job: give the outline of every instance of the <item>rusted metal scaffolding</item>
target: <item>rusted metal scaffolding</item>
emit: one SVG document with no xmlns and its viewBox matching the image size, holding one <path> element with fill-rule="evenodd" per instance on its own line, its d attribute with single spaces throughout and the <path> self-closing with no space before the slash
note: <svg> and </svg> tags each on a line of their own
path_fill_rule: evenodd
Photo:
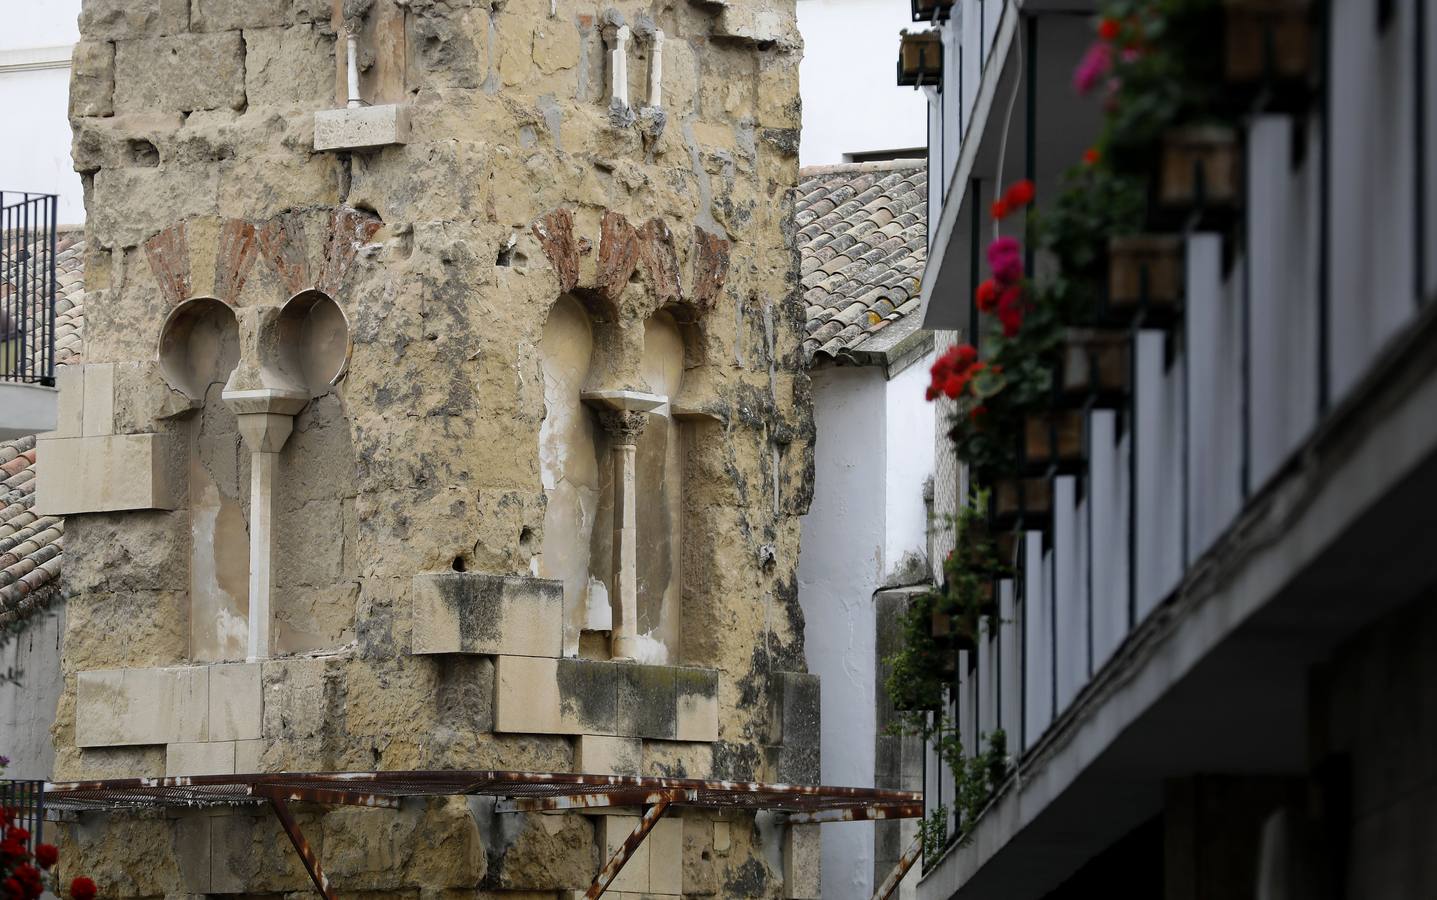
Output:
<svg viewBox="0 0 1437 900">
<path fill-rule="evenodd" d="M 319 860 L 288 809 L 289 802 L 395 808 L 406 798 L 478 795 L 496 797 L 495 812 L 512 813 L 627 807 L 645 808 L 638 825 L 598 873 L 585 896 L 599 898 L 669 808 L 691 808 L 778 812 L 791 824 L 884 819 L 919 818 L 923 814 L 921 794 L 891 790 L 649 777 L 532 773 L 472 770 L 328 773 L 291 773 L 126 779 L 46 784 L 43 801 L 49 809 L 74 812 L 164 807 L 269 806 L 293 844 L 321 897 L 337 900 Z"/>
</svg>

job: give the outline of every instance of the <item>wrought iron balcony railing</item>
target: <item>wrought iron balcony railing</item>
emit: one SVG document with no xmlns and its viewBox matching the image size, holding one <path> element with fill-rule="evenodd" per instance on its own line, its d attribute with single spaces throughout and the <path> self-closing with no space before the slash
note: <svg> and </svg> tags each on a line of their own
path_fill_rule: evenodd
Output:
<svg viewBox="0 0 1437 900">
<path fill-rule="evenodd" d="M 55 372 L 55 325 L 57 217 L 57 195 L 0 191 L 0 381 L 53 385 Z"/>
</svg>

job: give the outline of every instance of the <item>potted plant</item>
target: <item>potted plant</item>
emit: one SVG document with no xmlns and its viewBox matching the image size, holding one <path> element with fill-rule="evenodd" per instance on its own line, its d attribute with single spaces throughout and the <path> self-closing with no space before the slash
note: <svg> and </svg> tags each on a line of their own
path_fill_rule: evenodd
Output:
<svg viewBox="0 0 1437 900">
<path fill-rule="evenodd" d="M 1086 456 L 1086 415 L 1081 410 L 1069 409 L 1057 409 L 1028 414 L 1024 419 L 1023 451 L 1025 461 L 1030 467 L 1069 466 L 1084 463 Z"/>
<path fill-rule="evenodd" d="M 1156 184 L 1156 202 L 1162 211 L 1186 215 L 1193 212 L 1226 214 L 1239 205 L 1242 185 L 1240 144 L 1235 129 L 1214 124 L 1170 129 L 1163 136 L 1160 170 Z"/>
<path fill-rule="evenodd" d="M 1110 238 L 1108 247 L 1109 259 L 1108 264 L 1107 309 L 1119 317 L 1128 318 L 1140 311 L 1152 314 L 1154 318 L 1176 318 L 1183 300 L 1185 283 L 1184 246 L 1182 237 L 1172 235 L 1130 235 Z"/>
<path fill-rule="evenodd" d="M 910 33 L 904 29 L 900 34 L 900 50 L 897 69 L 897 85 L 902 86 L 931 86 L 941 84 L 943 68 L 943 50 L 940 33 L 935 29 Z"/>
<path fill-rule="evenodd" d="M 1130 391 L 1131 359 L 1131 339 L 1128 332 L 1110 329 L 1072 328 L 1066 332 L 1062 354 L 1058 386 L 1062 399 L 1071 404 L 1101 408 L 1109 408 L 1123 406 Z"/>
<path fill-rule="evenodd" d="M 1224 0 L 1224 78 L 1229 90 L 1250 104 L 1253 96 L 1259 93 L 1267 94 L 1263 107 L 1270 110 L 1299 111 L 1311 101 L 1312 93 L 1314 30 L 1310 0 Z"/>
</svg>

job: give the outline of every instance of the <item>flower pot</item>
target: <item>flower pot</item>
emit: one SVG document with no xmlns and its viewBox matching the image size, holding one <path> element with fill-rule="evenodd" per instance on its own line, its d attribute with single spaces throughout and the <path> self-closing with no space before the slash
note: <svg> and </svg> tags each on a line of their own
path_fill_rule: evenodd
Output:
<svg viewBox="0 0 1437 900">
<path fill-rule="evenodd" d="M 1051 483 L 1045 478 L 1006 478 L 995 481 L 992 491 L 992 519 L 996 528 L 1009 529 L 1020 524 L 1025 528 L 1044 528 L 1052 514 L 1052 494 Z"/>
<path fill-rule="evenodd" d="M 1053 464 L 1080 463 L 1085 460 L 1085 414 L 1077 410 L 1057 410 L 1025 416 L 1023 445 L 1025 462 L 1032 466 L 1048 466 Z"/>
<path fill-rule="evenodd" d="M 1301 104 L 1311 97 L 1308 87 L 1312 72 L 1314 33 L 1309 0 L 1224 0 L 1224 79 L 1228 85 L 1241 91 L 1261 87 L 1273 89 L 1278 101 L 1284 100 L 1284 93 L 1294 103 Z M 1273 102 L 1265 105 L 1271 110 Z M 1279 106 L 1291 105 L 1279 102 Z"/>
<path fill-rule="evenodd" d="M 1183 242 L 1178 236 L 1138 235 L 1112 238 L 1109 243 L 1109 278 L 1107 304 L 1109 311 L 1122 316 L 1129 316 L 1140 311 L 1175 317 L 1184 296 L 1185 272 Z"/>
<path fill-rule="evenodd" d="M 999 610 L 999 601 L 998 586 L 996 581 L 990 580 L 985 582 L 980 595 L 978 610 L 980 616 L 989 616 L 996 615 Z"/>
<path fill-rule="evenodd" d="M 943 67 L 941 38 L 938 31 L 931 30 L 914 33 L 900 32 L 900 50 L 897 69 L 897 85 L 902 86 L 932 86 L 941 84 Z"/>
<path fill-rule="evenodd" d="M 1062 352 L 1058 387 L 1066 401 L 1102 408 L 1111 408 L 1124 405 L 1130 389 L 1130 335 L 1123 331 L 1092 329 L 1069 329 Z"/>
<path fill-rule="evenodd" d="M 930 636 L 936 639 L 945 638 L 953 633 L 953 614 L 934 610 L 930 615 Z"/>
<path fill-rule="evenodd" d="M 1175 129 L 1164 135 L 1156 199 L 1158 206 L 1168 211 L 1184 214 L 1194 211 L 1230 210 L 1240 203 L 1241 177 L 1240 145 L 1236 131 L 1229 128 L 1212 126 Z"/>
<path fill-rule="evenodd" d="M 911 0 L 911 8 L 912 20 L 916 22 L 936 22 L 945 21 L 949 18 L 955 0 Z"/>
</svg>

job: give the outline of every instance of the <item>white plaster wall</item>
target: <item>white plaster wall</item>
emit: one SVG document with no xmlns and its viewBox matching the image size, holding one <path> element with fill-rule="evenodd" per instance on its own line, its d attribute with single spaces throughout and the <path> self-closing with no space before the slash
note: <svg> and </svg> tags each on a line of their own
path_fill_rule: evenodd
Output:
<svg viewBox="0 0 1437 900">
<path fill-rule="evenodd" d="M 80 177 L 73 171 L 70 153 L 71 133 L 68 121 L 68 95 L 70 72 L 68 62 L 53 68 L 29 68 L 37 58 L 68 58 L 69 49 L 79 37 L 77 23 L 81 0 L 46 0 L 42 3 L 25 3 L 9 0 L 0 7 L 0 110 L 4 111 L 10 139 L 0 142 L 0 190 L 60 194 L 59 224 L 80 224 L 85 220 Z"/>
<path fill-rule="evenodd" d="M 823 367 L 812 372 L 816 430 L 814 498 L 802 524 L 798 595 L 805 617 L 805 648 L 809 669 L 821 677 L 821 778 L 827 784 L 872 787 L 874 780 L 876 713 L 875 706 L 875 632 L 873 596 L 884 572 L 887 432 L 883 428 L 886 384 L 881 369 L 873 367 Z M 872 896 L 873 834 L 872 823 L 825 824 L 822 829 L 822 896 L 827 900 Z"/>
<path fill-rule="evenodd" d="M 797 7 L 798 25 L 805 44 L 800 70 L 800 87 L 803 109 L 800 164 L 806 166 L 842 163 L 846 153 L 926 147 L 928 107 L 924 93 L 895 85 L 899 29 L 923 27 L 912 22 L 908 3 L 892 0 L 799 0 Z"/>
<path fill-rule="evenodd" d="M 928 520 L 923 496 L 924 482 L 934 473 L 936 420 L 934 405 L 924 398 L 934 354 L 930 354 L 906 368 L 886 383 L 884 432 L 886 441 L 885 470 L 887 532 L 885 536 L 885 575 L 890 576 L 907 554 L 925 554 Z"/>
</svg>

